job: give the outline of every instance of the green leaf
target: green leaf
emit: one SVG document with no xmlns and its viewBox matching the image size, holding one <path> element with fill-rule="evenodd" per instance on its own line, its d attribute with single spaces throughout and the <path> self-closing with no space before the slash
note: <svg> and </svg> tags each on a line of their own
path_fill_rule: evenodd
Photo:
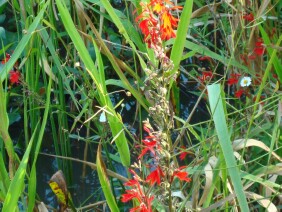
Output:
<svg viewBox="0 0 282 212">
<path fill-rule="evenodd" d="M 187 0 L 185 3 L 180 19 L 178 26 L 176 37 L 175 41 L 172 48 L 171 55 L 170 59 L 173 61 L 174 66 L 173 73 L 177 72 L 178 68 L 179 68 L 180 62 L 182 57 L 178 55 L 182 55 L 182 51 L 183 52 L 186 39 L 190 22 L 192 12 L 193 4 L 193 0 Z"/>
<path fill-rule="evenodd" d="M 219 141 L 220 146 L 224 157 L 228 172 L 231 178 L 231 181 L 237 197 L 241 210 L 246 212 L 249 211 L 247 200 L 244 191 L 235 158 L 233 150 L 228 132 L 227 124 L 225 118 L 226 116 L 224 106 L 224 101 L 223 97 L 221 93 L 221 89 L 220 84 L 214 84 L 207 86 L 208 90 L 208 94 L 211 111 L 217 134 Z"/>
<path fill-rule="evenodd" d="M 24 155 L 21 161 L 13 179 L 12 180 L 7 193 L 3 206 L 2 211 L 13 212 L 17 210 L 18 206 L 18 200 L 24 188 L 24 179 L 26 174 L 26 170 L 32 145 L 36 134 L 36 130 L 35 130 L 32 136 Z M 38 125 L 37 123 L 36 129 L 37 129 Z"/>
<path fill-rule="evenodd" d="M 107 177 L 106 171 L 106 167 L 102 159 L 101 150 L 101 144 L 99 144 L 97 152 L 97 156 L 96 160 L 98 176 L 101 184 L 102 189 L 106 199 L 111 211 L 120 211 L 117 205 L 113 194 L 112 193 L 109 181 Z"/>
</svg>

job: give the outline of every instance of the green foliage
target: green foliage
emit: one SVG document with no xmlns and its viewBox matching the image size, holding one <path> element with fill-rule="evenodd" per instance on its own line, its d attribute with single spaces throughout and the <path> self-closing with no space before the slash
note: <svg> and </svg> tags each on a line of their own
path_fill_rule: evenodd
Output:
<svg viewBox="0 0 282 212">
<path fill-rule="evenodd" d="M 220 145 L 224 156 L 222 159 L 222 164 L 226 163 L 226 167 L 228 171 L 231 178 L 232 183 L 240 205 L 240 208 L 244 211 L 249 211 L 247 200 L 244 191 L 239 173 L 235 159 L 235 157 L 233 154 L 233 150 L 230 139 L 228 134 L 228 130 L 226 122 L 224 117 L 226 117 L 226 109 L 224 109 L 224 103 L 221 88 L 219 84 L 208 85 L 209 100 L 211 111 Z M 220 168 L 225 168 L 225 164 L 224 166 Z"/>
<path fill-rule="evenodd" d="M 282 150 L 281 125 L 282 110 L 281 95 L 282 68 L 281 59 L 281 2 L 267 1 L 235 1 L 211 3 L 201 0 L 181 1 L 177 3 L 184 8 L 173 9 L 173 4 L 166 5 L 165 9 L 180 20 L 173 29 L 177 36 L 168 40 L 160 35 L 165 29 L 159 28 L 163 20 L 157 13 L 162 4 L 144 8 L 145 3 L 155 4 L 150 1 L 110 1 L 106 0 L 72 1 L 5 1 L 0 1 L 0 83 L 0 205 L 3 211 L 17 211 L 20 204 L 25 211 L 44 210 L 44 204 L 37 205 L 38 201 L 45 201 L 37 185 L 41 180 L 38 175 L 47 164 L 37 164 L 42 153 L 41 146 L 53 149 L 56 165 L 48 167 L 56 173 L 55 166 L 64 171 L 70 189 L 77 184 L 77 174 L 86 180 L 87 164 L 97 172 L 101 188 L 84 199 L 78 194 L 71 207 L 73 211 L 102 209 L 104 198 L 112 211 L 129 210 L 130 204 L 121 204 L 127 200 L 136 207 L 149 202 L 154 210 L 180 211 L 184 210 L 223 211 L 237 210 L 246 211 L 254 208 L 259 210 L 278 211 L 281 207 L 276 200 L 280 192 L 282 180 L 281 175 Z M 122 185 L 129 180 L 116 173 L 120 169 L 126 169 L 131 165 L 134 182 Z M 137 189 L 141 198 L 125 199 L 122 195 Z M 72 168 L 73 162 L 83 163 L 82 174 Z M 19 79 L 12 83 L 13 72 L 19 74 Z M 157 37 L 155 45 L 150 45 L 148 40 Z M 150 179 L 156 180 L 153 185 L 149 184 Z M 94 204 L 89 204 L 92 199 L 96 200 Z M 157 168 L 163 172 L 153 172 Z M 172 20 L 168 13 L 167 20 Z"/>
</svg>

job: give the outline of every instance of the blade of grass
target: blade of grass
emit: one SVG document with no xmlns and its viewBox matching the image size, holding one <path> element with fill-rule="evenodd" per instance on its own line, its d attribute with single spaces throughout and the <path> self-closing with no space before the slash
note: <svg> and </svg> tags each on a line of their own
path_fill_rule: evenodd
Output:
<svg viewBox="0 0 282 212">
<path fill-rule="evenodd" d="M 244 191 L 236 162 L 228 132 L 227 124 L 225 118 L 226 117 L 223 97 L 221 93 L 221 88 L 220 84 L 213 84 L 208 86 L 208 94 L 210 106 L 212 113 L 212 115 L 220 145 L 224 156 L 226 165 L 236 194 L 240 207 L 242 211 L 249 211 L 247 200 Z"/>
<path fill-rule="evenodd" d="M 6 196 L 10 183 L 10 181 L 8 173 L 5 167 L 5 164 L 1 153 L 0 158 L 0 201 L 3 202 Z"/>
<path fill-rule="evenodd" d="M 10 185 L 4 202 L 3 205 L 2 211 L 17 211 L 18 205 L 18 200 L 24 188 L 24 181 L 26 173 L 26 170 L 32 145 L 35 137 L 38 126 L 39 123 L 38 123 L 29 143 L 24 155 L 21 161 L 13 179 Z"/>
<path fill-rule="evenodd" d="M 101 144 L 99 144 L 97 152 L 96 165 L 97 163 L 97 169 L 99 180 L 101 184 L 102 189 L 108 204 L 112 212 L 113 211 L 119 211 L 119 210 L 114 197 L 112 193 L 109 181 L 107 177 L 106 171 L 106 167 L 102 159 L 101 150 Z"/>
<path fill-rule="evenodd" d="M 176 38 L 173 45 L 170 58 L 173 61 L 174 67 L 172 71 L 172 74 L 177 72 L 178 69 L 180 64 L 181 60 L 182 57 L 178 56 L 183 52 L 186 39 L 190 22 L 192 12 L 193 4 L 193 0 L 189 0 L 187 1 L 186 1 L 181 15 L 177 31 Z"/>
</svg>

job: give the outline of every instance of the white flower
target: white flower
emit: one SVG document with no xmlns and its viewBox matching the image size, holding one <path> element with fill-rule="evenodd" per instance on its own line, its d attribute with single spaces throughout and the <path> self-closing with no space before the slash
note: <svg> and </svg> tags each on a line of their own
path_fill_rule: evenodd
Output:
<svg viewBox="0 0 282 212">
<path fill-rule="evenodd" d="M 246 87 L 247 85 L 247 87 L 251 85 L 251 83 L 252 79 L 249 77 L 243 77 L 240 82 L 241 87 Z"/>
</svg>

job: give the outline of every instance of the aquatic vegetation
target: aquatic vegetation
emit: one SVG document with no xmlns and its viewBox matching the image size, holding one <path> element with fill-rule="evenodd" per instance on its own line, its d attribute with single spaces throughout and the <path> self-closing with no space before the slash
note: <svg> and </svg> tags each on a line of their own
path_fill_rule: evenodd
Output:
<svg viewBox="0 0 282 212">
<path fill-rule="evenodd" d="M 0 61 L 0 152 L 0 210 L 5 211 L 161 211 L 249 211 L 258 210 L 281 211 L 282 154 L 281 125 L 282 108 L 281 95 L 282 68 L 281 59 L 281 13 L 282 3 L 273 1 L 227 1 L 215 2 L 199 0 L 174 1 L 168 0 L 114 1 L 72 0 L 20 1 L 3 1 L 0 5 Z"/>
</svg>

